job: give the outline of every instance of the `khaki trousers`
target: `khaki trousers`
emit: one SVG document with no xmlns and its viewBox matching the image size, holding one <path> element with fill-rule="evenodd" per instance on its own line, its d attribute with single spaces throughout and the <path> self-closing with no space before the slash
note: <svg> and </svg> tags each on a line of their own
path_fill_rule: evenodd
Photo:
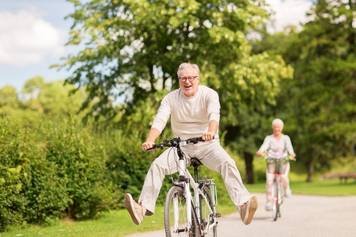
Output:
<svg viewBox="0 0 356 237">
<path fill-rule="evenodd" d="M 249 200 L 250 196 L 242 181 L 241 176 L 236 166 L 235 162 L 221 146 L 218 140 L 214 140 L 212 141 L 187 145 L 181 148 L 187 158 L 188 162 L 190 161 L 190 157 L 196 157 L 206 166 L 210 169 L 219 172 L 222 177 L 229 195 L 236 207 L 238 207 Z M 147 174 L 144 183 L 139 199 L 139 203 L 149 211 L 154 213 L 156 200 L 158 196 L 165 176 L 178 172 L 178 156 L 175 148 L 165 150 L 162 154 L 153 161 Z"/>
</svg>

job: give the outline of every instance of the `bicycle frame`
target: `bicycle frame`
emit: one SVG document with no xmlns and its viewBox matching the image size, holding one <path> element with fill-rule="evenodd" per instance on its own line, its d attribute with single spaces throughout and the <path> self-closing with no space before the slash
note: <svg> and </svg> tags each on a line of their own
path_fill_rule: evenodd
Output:
<svg viewBox="0 0 356 237">
<path fill-rule="evenodd" d="M 211 207 L 209 202 L 206 196 L 199 187 L 199 183 L 196 182 L 188 170 L 186 166 L 186 163 L 179 168 L 183 168 L 181 172 L 185 171 L 185 174 L 180 174 L 180 178 L 182 176 L 181 175 L 187 178 L 188 178 L 189 182 L 188 183 L 183 181 L 178 184 L 174 184 L 179 186 L 183 185 L 184 187 L 185 196 L 187 204 L 187 210 L 186 214 L 188 222 L 188 226 L 192 228 L 192 218 L 191 220 L 192 214 L 191 216 L 193 209 L 194 211 L 198 221 L 198 225 L 200 225 L 201 216 L 200 215 L 200 202 L 199 197 L 202 196 L 207 205 L 209 213 L 209 217 L 214 216 L 215 212 L 216 211 L 212 209 L 215 208 L 215 202 L 213 208 Z M 208 232 L 210 228 L 211 228 L 218 223 L 215 220 L 212 225 L 207 225 L 203 231 L 204 235 Z M 191 190 L 191 188 L 193 191 L 193 196 Z M 216 195 L 215 192 L 214 195 Z"/>
<path fill-rule="evenodd" d="M 287 159 L 281 159 L 267 158 L 268 163 L 269 162 L 273 162 L 275 164 L 275 168 L 273 174 L 273 186 L 272 188 L 276 187 L 276 191 L 277 192 L 273 193 L 273 199 L 275 206 L 272 208 L 276 208 L 274 215 L 274 221 L 276 221 L 278 217 L 282 216 L 281 215 L 280 210 L 280 205 L 283 203 L 284 189 L 282 181 L 282 177 L 283 173 L 282 171 L 282 167 L 284 163 L 288 162 Z"/>
<path fill-rule="evenodd" d="M 178 173 L 179 175 L 178 180 L 174 181 L 172 185 L 180 187 L 183 189 L 183 195 L 185 198 L 186 206 L 186 210 L 187 230 L 183 230 L 179 229 L 179 223 L 172 223 L 174 228 L 173 232 L 180 232 L 189 230 L 193 228 L 192 214 L 195 215 L 196 223 L 195 224 L 199 226 L 200 234 L 203 236 L 208 233 L 210 229 L 217 225 L 216 202 L 216 190 L 214 182 L 211 179 L 209 182 L 203 183 L 203 187 L 199 181 L 200 180 L 195 180 L 187 168 L 187 162 L 183 153 L 180 147 L 190 143 L 194 144 L 200 141 L 204 141 L 200 138 L 193 138 L 185 140 L 181 140 L 180 138 L 176 138 L 165 142 L 161 144 L 156 144 L 152 149 L 159 147 L 161 148 L 166 147 L 173 147 L 177 149 L 178 161 Z M 203 199 L 207 205 L 208 209 L 208 222 L 206 226 L 202 227 L 200 209 L 201 209 L 200 203 Z M 174 198 L 173 202 L 174 218 L 175 222 L 178 222 L 179 218 L 178 204 L 178 200 Z M 210 203 L 206 195 L 203 191 L 204 185 L 209 185 L 209 188 L 214 187 L 213 190 L 209 189 L 211 193 L 210 194 L 212 203 Z"/>
<path fill-rule="evenodd" d="M 198 221 L 198 225 L 201 225 L 200 220 L 201 220 L 200 211 L 200 205 L 199 196 L 201 195 L 204 199 L 204 201 L 208 204 L 207 206 L 209 209 L 209 217 L 212 216 L 214 218 L 215 211 L 211 208 L 206 196 L 199 187 L 199 183 L 194 179 L 188 170 L 186 161 L 184 158 L 183 154 L 180 154 L 181 150 L 177 150 L 178 155 L 179 159 L 178 167 L 179 178 L 179 182 L 176 182 L 173 184 L 184 188 L 184 193 L 186 200 L 187 206 L 186 215 L 189 229 L 192 227 L 192 211 L 194 210 L 196 216 Z M 217 224 L 215 218 L 213 224 L 207 225 L 203 231 L 204 234 L 208 233 L 209 229 L 213 227 L 213 226 Z M 191 188 L 194 191 L 192 196 Z M 215 209 L 215 202 L 213 207 Z M 175 227 L 176 225 L 178 223 L 175 223 Z M 193 202 L 193 207 L 192 205 Z"/>
</svg>

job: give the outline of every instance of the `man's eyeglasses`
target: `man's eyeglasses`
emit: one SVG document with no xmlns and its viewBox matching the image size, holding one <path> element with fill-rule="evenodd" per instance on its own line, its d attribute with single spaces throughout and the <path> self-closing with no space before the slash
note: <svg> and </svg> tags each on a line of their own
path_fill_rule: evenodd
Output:
<svg viewBox="0 0 356 237">
<path fill-rule="evenodd" d="M 183 81 L 187 81 L 187 79 L 190 83 L 191 82 L 198 78 L 200 76 L 188 76 L 184 77 L 179 77 L 179 80 Z"/>
</svg>

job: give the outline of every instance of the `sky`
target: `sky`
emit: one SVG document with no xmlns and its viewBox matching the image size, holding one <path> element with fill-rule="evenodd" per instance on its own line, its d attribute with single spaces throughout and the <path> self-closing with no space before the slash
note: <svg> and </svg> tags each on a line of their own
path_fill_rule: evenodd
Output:
<svg viewBox="0 0 356 237">
<path fill-rule="evenodd" d="M 0 88 L 6 85 L 10 85 L 16 87 L 19 91 L 28 79 L 38 75 L 42 76 L 47 80 L 57 80 L 65 78 L 69 74 L 65 71 L 59 71 L 49 68 L 50 65 L 60 63 L 62 58 L 75 50 L 64 46 L 68 38 L 68 34 L 71 24 L 69 19 L 65 20 L 64 17 L 73 12 L 74 8 L 71 4 L 64 0 L 0 0 Z M 306 20 L 305 14 L 311 6 L 311 0 L 266 0 L 270 5 L 273 13 L 269 27 L 271 32 L 280 31 L 286 26 L 291 25 L 298 25 Z"/>
</svg>

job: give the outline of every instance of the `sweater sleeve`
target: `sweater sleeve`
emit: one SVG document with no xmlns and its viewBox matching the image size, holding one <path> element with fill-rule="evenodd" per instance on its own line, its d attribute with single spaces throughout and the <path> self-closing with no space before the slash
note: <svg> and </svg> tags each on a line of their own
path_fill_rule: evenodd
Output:
<svg viewBox="0 0 356 237">
<path fill-rule="evenodd" d="M 153 121 L 151 128 L 155 128 L 161 132 L 162 132 L 166 125 L 169 118 L 171 114 L 171 110 L 170 105 L 168 98 L 168 96 L 165 96 L 161 102 L 160 106 L 154 120 Z"/>
<path fill-rule="evenodd" d="M 263 142 L 263 143 L 259 149 L 258 152 L 265 152 L 269 149 L 269 145 L 270 141 L 269 136 L 266 136 Z"/>
<path fill-rule="evenodd" d="M 208 114 L 208 118 L 209 122 L 213 120 L 219 122 L 220 118 L 220 107 L 219 96 L 217 92 L 212 90 L 211 89 L 211 93 L 208 94 L 207 110 Z"/>
<path fill-rule="evenodd" d="M 295 154 L 291 141 L 290 137 L 287 135 L 286 136 L 286 148 L 289 155 L 295 156 Z"/>
</svg>

